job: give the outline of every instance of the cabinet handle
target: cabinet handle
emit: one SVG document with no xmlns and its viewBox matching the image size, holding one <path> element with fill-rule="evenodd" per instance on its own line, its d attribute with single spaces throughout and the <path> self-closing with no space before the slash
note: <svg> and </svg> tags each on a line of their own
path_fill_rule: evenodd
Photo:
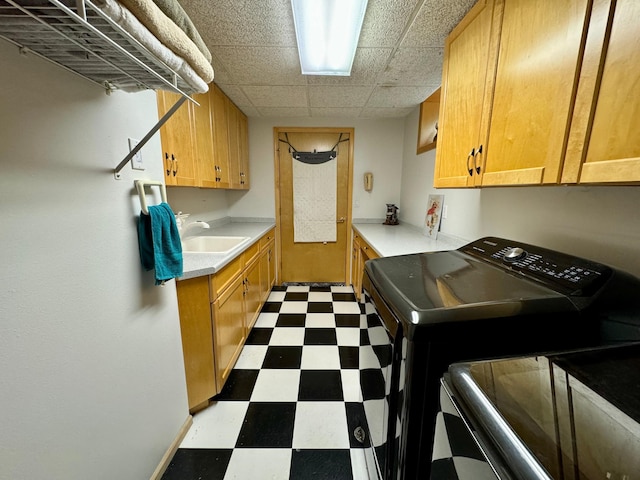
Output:
<svg viewBox="0 0 640 480">
<path fill-rule="evenodd" d="M 166 172 L 167 176 L 170 176 L 171 170 L 171 161 L 169 160 L 169 156 L 168 152 L 165 152 L 165 156 Z"/>
<path fill-rule="evenodd" d="M 172 160 L 173 176 L 175 177 L 177 173 L 177 163 L 178 161 L 173 154 L 171 156 Z"/>
<path fill-rule="evenodd" d="M 344 216 L 340 217 L 337 221 L 337 223 L 345 223 L 345 221 L 346 221 Z"/>
<path fill-rule="evenodd" d="M 477 174 L 480 174 L 481 170 L 481 166 L 477 166 L 476 159 L 477 155 L 482 153 L 483 146 L 481 144 L 476 152 L 475 151 L 474 158 L 474 166 Z"/>
<path fill-rule="evenodd" d="M 466 162 L 466 166 L 469 174 L 471 177 L 473 174 L 473 168 L 470 168 L 469 161 L 471 157 L 475 158 L 475 148 L 472 148 L 472 149 L 468 155 Z"/>
</svg>

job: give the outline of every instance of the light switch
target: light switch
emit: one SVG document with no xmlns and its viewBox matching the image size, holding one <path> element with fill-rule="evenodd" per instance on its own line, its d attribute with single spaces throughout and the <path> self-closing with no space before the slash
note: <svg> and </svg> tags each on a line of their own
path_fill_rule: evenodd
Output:
<svg viewBox="0 0 640 480">
<path fill-rule="evenodd" d="M 132 169 L 141 170 L 146 170 L 143 163 L 141 149 L 131 158 L 131 165 Z M 128 138 L 129 146 L 129 150 L 132 151 L 136 146 L 139 142 L 139 140 Z"/>
</svg>

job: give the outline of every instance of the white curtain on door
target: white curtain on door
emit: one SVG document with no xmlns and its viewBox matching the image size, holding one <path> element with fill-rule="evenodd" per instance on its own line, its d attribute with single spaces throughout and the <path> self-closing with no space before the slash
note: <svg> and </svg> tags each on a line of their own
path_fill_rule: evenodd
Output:
<svg viewBox="0 0 640 480">
<path fill-rule="evenodd" d="M 293 159 L 293 192 L 294 242 L 298 243 L 327 242 L 335 242 L 337 238 L 336 218 L 337 200 L 337 158 L 320 164 L 309 164 Z"/>
</svg>

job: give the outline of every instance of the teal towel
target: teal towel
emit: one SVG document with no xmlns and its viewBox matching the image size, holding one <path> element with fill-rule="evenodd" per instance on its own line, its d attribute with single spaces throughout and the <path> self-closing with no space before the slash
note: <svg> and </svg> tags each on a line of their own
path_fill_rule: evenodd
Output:
<svg viewBox="0 0 640 480">
<path fill-rule="evenodd" d="M 138 233 L 140 256 L 143 267 L 148 271 L 155 269 L 155 285 L 161 285 L 166 281 L 183 275 L 183 261 L 181 241 L 174 214 L 169 205 L 164 202 L 156 206 L 149 206 L 149 215 L 140 213 L 138 225 Z"/>
</svg>

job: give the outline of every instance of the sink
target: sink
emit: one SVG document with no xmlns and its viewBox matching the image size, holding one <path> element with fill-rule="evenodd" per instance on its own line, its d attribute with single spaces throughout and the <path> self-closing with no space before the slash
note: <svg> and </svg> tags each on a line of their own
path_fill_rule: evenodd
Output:
<svg viewBox="0 0 640 480">
<path fill-rule="evenodd" d="M 182 240 L 182 246 L 183 252 L 196 253 L 226 253 L 250 238 L 251 237 L 225 236 L 194 236 Z"/>
</svg>

